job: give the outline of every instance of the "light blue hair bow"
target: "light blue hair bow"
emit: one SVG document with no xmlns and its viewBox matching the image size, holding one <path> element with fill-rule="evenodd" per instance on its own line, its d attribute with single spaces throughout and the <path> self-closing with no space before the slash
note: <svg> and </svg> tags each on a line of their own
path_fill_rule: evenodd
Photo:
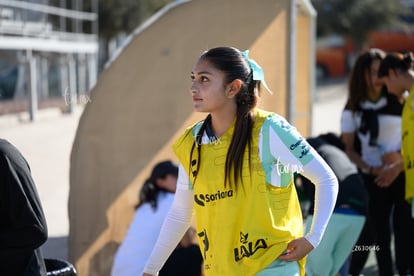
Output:
<svg viewBox="0 0 414 276">
<path fill-rule="evenodd" d="M 257 62 L 252 59 L 248 58 L 249 50 L 246 50 L 242 52 L 243 55 L 246 59 L 252 71 L 253 75 L 253 80 L 260 80 L 263 85 L 270 94 L 274 94 L 272 92 L 267 85 L 265 80 L 264 73 L 264 72 L 261 66 L 257 64 Z"/>
</svg>

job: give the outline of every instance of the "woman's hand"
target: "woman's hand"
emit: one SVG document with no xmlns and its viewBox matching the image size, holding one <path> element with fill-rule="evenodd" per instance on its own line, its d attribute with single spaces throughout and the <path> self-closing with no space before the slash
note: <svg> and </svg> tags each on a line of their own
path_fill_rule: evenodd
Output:
<svg viewBox="0 0 414 276">
<path fill-rule="evenodd" d="M 388 165 L 383 166 L 379 173 L 375 179 L 376 184 L 380 187 L 385 188 L 389 187 L 398 176 L 403 170 L 402 162 L 398 162 L 400 163 L 396 163 Z"/>
<path fill-rule="evenodd" d="M 286 251 L 278 258 L 279 260 L 288 261 L 297 261 L 301 259 L 307 255 L 314 248 L 310 242 L 303 237 L 291 241 L 288 245 Z"/>
<path fill-rule="evenodd" d="M 401 154 L 397 152 L 388 152 L 383 155 L 382 158 L 383 165 L 376 178 L 375 181 L 379 187 L 385 188 L 390 186 L 392 183 L 404 169 L 403 167 Z"/>
<path fill-rule="evenodd" d="M 154 276 L 154 275 L 146 273 L 143 273 L 142 276 Z"/>
</svg>

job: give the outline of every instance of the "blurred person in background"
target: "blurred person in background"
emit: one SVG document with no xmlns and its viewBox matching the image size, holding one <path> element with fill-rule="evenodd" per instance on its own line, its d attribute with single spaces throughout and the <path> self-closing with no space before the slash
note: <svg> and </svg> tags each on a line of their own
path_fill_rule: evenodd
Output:
<svg viewBox="0 0 414 276">
<path fill-rule="evenodd" d="M 349 91 L 348 100 L 341 116 L 341 134 L 347 155 L 357 166 L 361 173 L 369 195 L 367 220 L 356 247 L 362 250 L 353 251 L 350 267 L 350 275 L 359 275 L 372 248 L 375 250 L 379 275 L 394 275 L 394 271 L 391 250 L 392 228 L 394 232 L 395 256 L 397 268 L 400 275 L 405 275 L 410 263 L 409 257 L 412 250 L 409 243 L 414 237 L 406 226 L 410 219 L 410 207 L 404 198 L 405 173 L 386 169 L 389 164 L 398 160 L 401 147 L 401 118 L 403 103 L 403 99 L 388 93 L 383 83 L 377 76 L 380 63 L 385 58 L 385 52 L 379 49 L 371 49 L 359 55 L 352 69 L 349 81 Z M 390 178 L 395 179 L 391 182 L 386 182 L 383 177 L 378 177 L 387 173 Z M 359 142 L 360 150 L 356 150 L 355 143 Z M 393 227 L 389 224 L 392 220 Z"/>
<path fill-rule="evenodd" d="M 314 137 L 307 138 L 308 143 L 316 150 L 332 169 L 338 179 L 339 185 L 338 195 L 336 205 L 321 242 L 308 256 L 306 266 L 306 275 L 311 276 L 328 276 L 335 275 L 345 263 L 353 250 L 356 242 L 363 227 L 367 210 L 367 193 L 362 179 L 356 167 L 344 152 L 344 147 L 339 137 L 331 132 Z M 315 196 L 314 185 L 306 178 L 299 174 L 299 178 L 311 204 L 309 207 L 309 214 L 306 220 L 306 232 L 310 228 L 313 217 L 313 204 Z M 345 267 L 342 275 L 348 275 L 348 267 Z M 325 265 L 320 265 L 322 259 Z"/>
<path fill-rule="evenodd" d="M 111 272 L 113 276 L 125 276 L 140 275 L 155 243 L 166 215 L 173 201 L 177 183 L 178 171 L 178 167 L 168 160 L 160 162 L 154 166 L 150 176 L 144 183 L 139 194 L 139 202 L 136 208 L 135 214 L 122 243 L 115 254 L 114 263 Z M 161 275 L 166 275 L 201 276 L 202 256 L 198 246 L 195 251 L 193 247 L 186 236 L 177 249 L 187 248 L 176 253 L 170 260 L 168 268 L 166 267 Z M 180 271 L 182 274 L 167 273 L 176 269 L 178 265 L 184 266 Z M 190 255 L 192 259 L 183 259 L 177 261 L 184 253 Z M 198 274 L 193 272 L 191 271 L 198 271 Z M 191 237 L 191 233 L 187 234 Z"/>
<path fill-rule="evenodd" d="M 405 184 L 405 198 L 411 205 L 411 222 L 406 226 L 410 229 L 409 232 L 414 233 L 414 146 L 414 62 L 414 56 L 412 52 L 404 54 L 398 53 L 389 53 L 381 63 L 378 72 L 378 76 L 384 82 L 388 89 L 389 93 L 395 94 L 398 97 L 406 97 L 403 109 L 402 118 L 402 160 L 397 160 L 387 166 L 387 170 L 398 171 L 404 170 L 406 179 Z M 414 275 L 414 263 L 411 259 L 410 266 L 410 272 Z M 379 175 L 384 178 L 384 181 L 393 181 L 385 175 Z M 409 247 L 414 249 L 414 242 L 411 238 Z"/>
<path fill-rule="evenodd" d="M 24 157 L 16 147 L 4 139 L 0 139 L 0 217 L 1 221 L 0 226 L 0 275 L 21 276 L 46 276 L 46 268 L 40 246 L 46 242 L 48 236 L 46 220 L 33 178 L 32 177 L 29 165 Z"/>
<path fill-rule="evenodd" d="M 409 93 L 404 105 L 402 117 L 402 147 L 403 161 L 406 178 L 406 199 L 410 201 L 414 212 L 414 95 L 414 56 L 411 52 L 404 55 L 400 53 L 389 53 L 381 63 L 378 73 L 379 78 L 383 80 L 387 87 L 389 92 L 401 97 L 407 92 Z M 398 165 L 402 165 L 401 161 Z M 398 169 L 396 165 L 394 169 Z"/>
<path fill-rule="evenodd" d="M 203 275 L 202 270 L 203 258 L 200 249 L 198 245 L 195 241 L 196 239 L 196 232 L 195 228 L 191 226 L 186 232 L 178 245 L 171 255 L 167 260 L 163 267 L 159 272 L 158 276 L 199 276 Z"/>
</svg>

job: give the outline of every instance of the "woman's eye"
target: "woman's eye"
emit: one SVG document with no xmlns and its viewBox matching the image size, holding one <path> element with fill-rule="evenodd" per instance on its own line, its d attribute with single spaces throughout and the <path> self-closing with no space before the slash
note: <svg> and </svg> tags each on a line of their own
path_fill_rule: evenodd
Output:
<svg viewBox="0 0 414 276">
<path fill-rule="evenodd" d="M 209 79 L 207 77 L 203 76 L 198 77 L 192 76 L 190 76 L 191 81 L 194 82 L 200 82 L 200 83 L 209 81 Z"/>
</svg>

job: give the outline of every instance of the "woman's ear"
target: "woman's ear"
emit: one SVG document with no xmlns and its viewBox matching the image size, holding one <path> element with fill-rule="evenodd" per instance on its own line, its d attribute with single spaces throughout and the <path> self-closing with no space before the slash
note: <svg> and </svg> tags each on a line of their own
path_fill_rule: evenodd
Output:
<svg viewBox="0 0 414 276">
<path fill-rule="evenodd" d="M 236 79 L 227 85 L 226 94 L 228 98 L 232 98 L 236 96 L 239 92 L 240 90 L 242 85 L 242 81 L 240 79 Z"/>
</svg>

